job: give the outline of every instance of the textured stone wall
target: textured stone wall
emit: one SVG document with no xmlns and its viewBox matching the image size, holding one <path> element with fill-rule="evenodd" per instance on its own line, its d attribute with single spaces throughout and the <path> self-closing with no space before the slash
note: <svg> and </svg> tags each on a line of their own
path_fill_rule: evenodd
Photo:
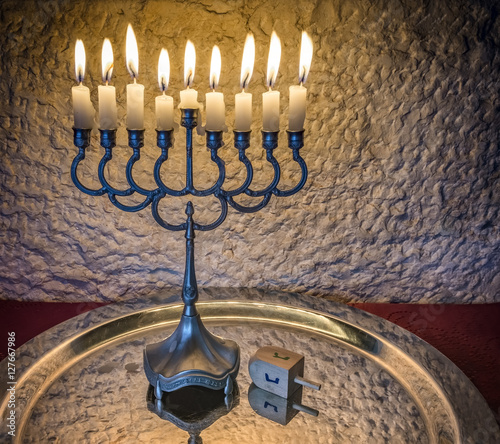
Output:
<svg viewBox="0 0 500 444">
<path fill-rule="evenodd" d="M 225 94 L 230 129 L 233 121 L 234 95 L 238 90 L 240 63 L 246 32 L 253 32 L 256 39 L 256 67 L 249 91 L 254 94 L 254 146 L 248 152 L 255 166 L 255 186 L 267 184 L 272 174 L 260 144 L 261 103 L 270 34 L 274 28 L 282 39 L 283 53 L 277 87 L 282 93 L 282 129 L 287 123 L 288 87 L 297 79 L 300 31 L 305 28 L 313 37 L 315 52 L 308 84 L 307 143 L 302 152 L 311 172 L 304 191 L 290 198 L 274 198 L 264 210 L 248 216 L 231 210 L 225 224 L 212 232 L 198 233 L 196 246 L 197 272 L 200 285 L 266 287 L 310 292 L 353 301 L 458 302 L 500 302 L 500 140 L 500 21 L 496 1 L 436 1 L 276 0 L 271 2 L 202 0 L 196 1 L 5 1 L 1 3 L 0 121 L 1 163 L 0 297 L 33 300 L 114 300 L 126 293 L 146 294 L 163 287 L 181 285 L 184 265 L 184 237 L 164 230 L 155 223 L 149 210 L 129 215 L 115 208 L 106 197 L 87 197 L 73 186 L 69 168 L 77 149 L 72 144 L 70 87 L 74 85 L 74 40 L 83 38 L 87 51 L 87 85 L 97 108 L 97 87 L 100 82 L 100 51 L 104 37 L 112 39 L 115 55 L 114 82 L 119 100 L 119 144 L 107 171 L 110 183 L 124 187 L 124 166 L 131 150 L 126 147 L 125 114 L 125 88 L 129 80 L 124 59 L 126 26 L 130 21 L 136 30 L 140 56 L 140 80 L 146 87 L 146 142 L 135 176 L 143 186 L 153 186 L 151 170 L 159 151 L 154 145 L 154 98 L 158 93 L 155 70 L 162 45 L 169 50 L 172 67 L 170 92 L 177 102 L 182 83 L 184 46 L 188 37 L 194 42 L 198 54 L 195 84 L 202 99 L 207 91 L 211 48 L 218 43 L 223 57 L 221 89 Z M 173 186 L 182 187 L 184 167 L 183 131 L 179 131 L 164 177 Z M 200 136 L 195 145 L 196 186 L 210 185 L 216 173 Z M 228 132 L 221 155 L 228 165 L 228 188 L 237 186 L 244 177 Z M 275 152 L 283 167 L 282 187 L 292 186 L 300 175 L 284 142 Z M 82 181 L 96 187 L 96 167 L 102 153 L 96 137 L 81 170 Z M 168 199 L 160 210 L 172 222 L 180 222 L 187 199 Z M 192 199 L 201 222 L 216 218 L 217 201 Z"/>
</svg>

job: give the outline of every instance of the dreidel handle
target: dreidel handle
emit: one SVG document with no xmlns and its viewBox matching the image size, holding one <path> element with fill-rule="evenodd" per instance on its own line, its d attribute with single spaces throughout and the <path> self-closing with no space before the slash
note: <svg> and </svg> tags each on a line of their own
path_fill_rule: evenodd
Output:
<svg viewBox="0 0 500 444">
<path fill-rule="evenodd" d="M 316 417 L 319 415 L 319 411 L 315 409 L 308 407 L 298 403 L 293 403 L 292 406 L 292 408 L 296 410 L 301 411 L 308 414 Z"/>
<path fill-rule="evenodd" d="M 294 382 L 303 386 L 308 387 L 315 390 L 320 390 L 321 386 L 321 384 L 319 383 L 313 382 L 303 378 L 299 376 L 296 376 L 294 380 Z"/>
</svg>

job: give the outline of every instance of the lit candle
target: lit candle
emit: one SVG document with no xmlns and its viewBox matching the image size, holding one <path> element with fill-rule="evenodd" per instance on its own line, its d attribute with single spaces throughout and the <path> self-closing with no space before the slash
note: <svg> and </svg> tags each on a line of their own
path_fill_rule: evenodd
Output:
<svg viewBox="0 0 500 444">
<path fill-rule="evenodd" d="M 218 46 L 214 46 L 212 52 L 210 76 L 210 87 L 213 91 L 206 94 L 206 129 L 213 131 L 222 131 L 225 126 L 225 106 L 223 93 L 215 91 L 218 85 L 221 69 L 221 54 Z"/>
<path fill-rule="evenodd" d="M 179 108 L 186 108 L 197 109 L 199 108 L 199 104 L 197 100 L 198 94 L 196 90 L 189 88 L 193 83 L 195 71 L 196 58 L 196 54 L 194 46 L 192 42 L 188 40 L 186 46 L 185 52 L 184 67 L 184 81 L 186 89 L 180 92 L 180 101 Z"/>
<path fill-rule="evenodd" d="M 303 85 L 307 78 L 310 68 L 312 57 L 312 41 L 306 32 L 302 32 L 299 71 L 299 85 L 292 85 L 289 89 L 289 131 L 302 131 L 304 127 L 306 108 L 306 96 L 307 90 Z"/>
<path fill-rule="evenodd" d="M 264 131 L 279 131 L 279 108 L 280 92 L 272 90 L 276 80 L 281 56 L 281 45 L 280 40 L 274 31 L 272 33 L 268 59 L 267 76 L 267 86 L 269 87 L 269 91 L 263 94 L 263 127 Z"/>
<path fill-rule="evenodd" d="M 104 129 L 108 130 L 117 128 L 117 112 L 115 87 L 108 84 L 111 80 L 113 68 L 113 53 L 111 44 L 109 40 L 105 38 L 102 49 L 102 78 L 104 85 L 98 85 L 99 109 L 99 115 L 100 129 Z"/>
<path fill-rule="evenodd" d="M 242 92 L 235 95 L 235 131 L 250 131 L 252 120 L 252 94 L 244 92 L 246 87 L 247 87 L 252 76 L 255 56 L 255 42 L 252 34 L 248 34 L 246 38 L 243 54 L 240 81 L 240 87 L 242 88 Z"/>
<path fill-rule="evenodd" d="M 165 94 L 168 87 L 170 68 L 169 56 L 167 50 L 162 49 L 160 55 L 158 65 L 158 79 L 160 90 L 164 93 L 161 95 L 156 97 L 155 101 L 156 109 L 157 129 L 161 131 L 165 130 L 169 130 L 173 128 L 173 121 L 174 117 L 173 112 L 173 98 Z"/>
<path fill-rule="evenodd" d="M 137 83 L 139 61 L 137 41 L 131 25 L 129 24 L 127 29 L 126 42 L 126 50 L 127 68 L 135 83 L 127 85 L 127 128 L 133 130 L 140 130 L 144 129 L 144 86 Z"/>
<path fill-rule="evenodd" d="M 77 40 L 75 47 L 75 72 L 77 81 L 80 85 L 72 87 L 72 94 L 74 117 L 74 127 L 82 129 L 92 129 L 94 122 L 94 117 L 95 111 L 90 100 L 90 92 L 88 87 L 82 85 L 85 73 L 85 69 L 86 59 L 84 46 L 82 40 Z"/>
</svg>

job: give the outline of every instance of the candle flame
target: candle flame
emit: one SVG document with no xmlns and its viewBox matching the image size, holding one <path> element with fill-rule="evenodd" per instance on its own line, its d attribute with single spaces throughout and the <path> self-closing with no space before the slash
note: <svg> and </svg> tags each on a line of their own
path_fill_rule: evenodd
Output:
<svg viewBox="0 0 500 444">
<path fill-rule="evenodd" d="M 196 54 L 194 46 L 192 42 L 188 39 L 185 50 L 184 67 L 184 81 L 185 87 L 190 87 L 193 83 L 195 71 L 196 58 Z"/>
<path fill-rule="evenodd" d="M 212 51 L 211 63 L 210 76 L 210 89 L 215 90 L 218 86 L 221 69 L 221 55 L 220 50 L 216 44 Z"/>
<path fill-rule="evenodd" d="M 302 31 L 301 46 L 300 58 L 299 69 L 299 81 L 301 84 L 306 82 L 308 76 L 311 64 L 313 51 L 313 47 L 312 40 L 307 33 L 308 32 Z"/>
<path fill-rule="evenodd" d="M 245 89 L 248 85 L 250 81 L 253 71 L 255 56 L 255 43 L 254 38 L 252 33 L 247 34 L 243 54 L 241 71 L 240 82 L 241 89 Z"/>
<path fill-rule="evenodd" d="M 86 58 L 84 46 L 82 40 L 78 39 L 75 46 L 75 69 L 76 79 L 78 83 L 82 83 L 84 78 L 85 72 Z"/>
<path fill-rule="evenodd" d="M 102 55 L 101 59 L 102 65 L 102 79 L 105 84 L 111 81 L 112 74 L 114 65 L 113 53 L 111 44 L 110 40 L 106 38 L 104 41 L 102 49 Z"/>
<path fill-rule="evenodd" d="M 158 67 L 158 80 L 161 91 L 166 91 L 168 87 L 170 72 L 170 64 L 169 57 L 168 53 L 166 49 L 162 48 L 159 58 Z"/>
<path fill-rule="evenodd" d="M 281 54 L 281 44 L 280 39 L 273 30 L 271 38 L 269 54 L 268 58 L 267 77 L 267 85 L 271 88 L 273 87 L 276 81 L 277 76 L 280 62 Z"/>
<path fill-rule="evenodd" d="M 131 25 L 129 24 L 127 29 L 126 40 L 126 52 L 127 68 L 131 76 L 135 79 L 138 75 L 139 69 L 138 71 L 139 63 L 138 48 L 136 38 L 133 30 Z"/>
</svg>

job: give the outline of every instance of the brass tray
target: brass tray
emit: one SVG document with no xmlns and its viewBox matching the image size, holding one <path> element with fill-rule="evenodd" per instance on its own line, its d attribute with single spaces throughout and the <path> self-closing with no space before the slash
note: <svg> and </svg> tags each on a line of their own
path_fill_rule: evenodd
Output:
<svg viewBox="0 0 500 444">
<path fill-rule="evenodd" d="M 500 431 L 492 413 L 475 387 L 456 366 L 431 346 L 407 331 L 377 317 L 341 304 L 297 294 L 243 289 L 213 289 L 202 292 L 198 306 L 207 327 L 214 333 L 238 342 L 242 352 L 237 398 L 201 418 L 184 414 L 181 419 L 155 405 L 142 366 L 142 353 L 145 345 L 160 340 L 172 332 L 179 319 L 182 307 L 175 292 L 169 292 L 147 300 L 134 300 L 97 309 L 69 320 L 45 332 L 19 348 L 17 357 L 16 392 L 16 437 L 8 436 L 6 426 L 8 396 L 3 389 L 0 410 L 2 421 L 0 442 L 117 443 L 203 442 L 208 443 L 377 443 L 382 442 L 479 443 L 500 443 Z M 266 345 L 277 345 L 306 355 L 305 377 L 323 384 L 321 392 L 304 389 L 300 403 L 319 411 L 317 417 L 300 412 L 277 399 L 256 396 L 250 387 L 248 360 L 257 349 Z M 0 364 L 0 382 L 6 387 L 7 363 L 5 359 Z"/>
</svg>

